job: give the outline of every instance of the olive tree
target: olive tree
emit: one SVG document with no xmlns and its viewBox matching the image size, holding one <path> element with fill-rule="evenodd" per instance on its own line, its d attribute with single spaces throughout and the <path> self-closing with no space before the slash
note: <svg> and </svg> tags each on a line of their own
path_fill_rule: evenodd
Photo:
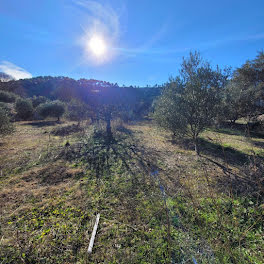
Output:
<svg viewBox="0 0 264 264">
<path fill-rule="evenodd" d="M 224 108 L 225 118 L 234 122 L 241 117 L 247 118 L 248 122 L 249 121 L 264 112 L 264 53 L 260 52 L 254 60 L 248 61 L 235 71 L 232 79 L 226 87 L 224 95 Z"/>
<path fill-rule="evenodd" d="M 218 112 L 221 107 L 222 94 L 223 88 L 226 84 L 228 80 L 228 71 L 221 71 L 219 68 L 213 69 L 209 63 L 203 60 L 198 52 L 190 53 L 189 58 L 183 58 L 180 71 L 180 76 L 176 78 L 171 78 L 164 89 L 162 94 L 155 104 L 155 108 L 154 117 L 159 125 L 173 132 L 174 135 L 186 137 L 190 137 L 193 141 L 196 153 L 199 155 L 199 135 L 205 128 L 213 123 L 218 116 Z"/>
<path fill-rule="evenodd" d="M 74 100 L 71 100 L 67 106 L 67 119 L 68 117 L 71 121 L 75 121 L 78 122 L 78 127 L 82 121 L 88 118 L 89 115 L 91 110 L 90 109 L 87 104 L 81 102 L 77 100 L 73 99 Z"/>
<path fill-rule="evenodd" d="M 41 104 L 37 107 L 36 111 L 38 115 L 45 119 L 45 118 L 49 117 L 53 117 L 57 118 L 58 121 L 60 121 L 60 117 L 64 114 L 65 110 L 65 106 L 64 105 L 61 101 L 57 100 L 55 101 L 49 102 Z"/>
<path fill-rule="evenodd" d="M 26 99 L 19 98 L 16 102 L 15 105 L 15 109 L 17 113 L 17 115 L 20 119 L 25 120 L 26 120 L 30 119 L 33 115 L 33 109 L 32 102 L 30 100 Z"/>
<path fill-rule="evenodd" d="M 90 101 L 89 104 L 93 112 L 91 113 L 93 122 L 99 121 L 99 120 L 103 121 L 106 125 L 106 130 L 107 142 L 110 143 L 113 141 L 112 124 L 112 120 L 119 118 L 123 120 L 127 117 L 128 113 L 134 109 L 135 109 L 137 98 L 136 94 L 126 89 L 115 87 L 110 87 L 106 89 L 103 87 L 96 92 L 96 96 L 90 97 Z"/>
<path fill-rule="evenodd" d="M 237 80 L 232 80 L 226 87 L 224 92 L 223 105 L 223 116 L 226 120 L 230 120 L 232 124 L 237 120 L 242 117 L 247 117 L 249 121 L 252 117 L 256 116 L 259 112 L 260 108 L 257 103 L 259 99 L 259 90 L 256 86 L 252 85 L 246 85 L 241 82 Z"/>
</svg>

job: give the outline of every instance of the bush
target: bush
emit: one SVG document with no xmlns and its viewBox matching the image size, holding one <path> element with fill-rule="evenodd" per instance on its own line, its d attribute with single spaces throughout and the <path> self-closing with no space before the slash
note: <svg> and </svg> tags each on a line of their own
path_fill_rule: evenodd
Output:
<svg viewBox="0 0 264 264">
<path fill-rule="evenodd" d="M 18 117 L 23 120 L 27 120 L 31 118 L 33 115 L 33 109 L 32 102 L 30 100 L 26 99 L 18 99 L 16 102 L 15 107 L 17 114 Z"/>
<path fill-rule="evenodd" d="M 11 110 L 7 103 L 0 102 L 0 108 L 1 108 L 8 114 L 6 115 L 10 115 Z"/>
<path fill-rule="evenodd" d="M 61 116 L 64 114 L 65 110 L 64 104 L 60 101 L 58 100 L 50 102 L 41 104 L 37 107 L 36 111 L 38 115 L 45 119 L 45 118 L 50 117 L 56 117 L 58 120 L 59 121 Z"/>
<path fill-rule="evenodd" d="M 18 96 L 16 94 L 9 92 L 0 90 L 0 102 L 4 102 L 9 103 L 15 102 Z"/>
<path fill-rule="evenodd" d="M 13 125 L 11 122 L 10 124 L 10 120 L 7 113 L 6 109 L 3 109 L 1 106 L 0 109 L 0 134 L 3 135 L 7 134 L 13 131 Z"/>
<path fill-rule="evenodd" d="M 35 108 L 41 104 L 44 103 L 46 103 L 48 99 L 46 97 L 42 96 L 35 96 L 30 100 L 32 100 L 32 104 L 34 108 Z"/>
</svg>

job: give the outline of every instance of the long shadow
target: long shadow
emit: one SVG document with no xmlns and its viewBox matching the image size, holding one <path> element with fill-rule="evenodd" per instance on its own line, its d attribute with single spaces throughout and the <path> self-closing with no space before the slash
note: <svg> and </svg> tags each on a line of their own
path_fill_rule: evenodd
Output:
<svg viewBox="0 0 264 264">
<path fill-rule="evenodd" d="M 263 148 L 264 150 L 264 142 L 261 142 L 253 140 L 251 141 L 256 147 Z"/>
<path fill-rule="evenodd" d="M 157 168 L 157 159 L 158 155 L 152 150 L 147 150 L 134 136 L 132 131 L 126 129 L 121 133 L 117 133 L 111 142 L 109 142 L 106 136 L 102 133 L 96 133 L 84 144 L 79 152 L 74 151 L 74 146 L 71 146 L 72 149 L 67 152 L 67 159 L 73 159 L 73 157 L 82 160 L 83 164 L 86 164 L 87 168 L 95 172 L 97 178 L 107 177 L 111 177 L 111 174 L 116 173 L 128 173 L 136 179 L 139 175 L 143 176 L 142 179 L 155 168 Z"/>
<path fill-rule="evenodd" d="M 127 135 L 132 135 L 133 133 L 131 130 L 125 127 L 120 127 L 116 130 L 123 133 Z"/>
<path fill-rule="evenodd" d="M 55 121 L 35 121 L 31 122 L 24 123 L 21 125 L 30 125 L 34 127 L 39 127 L 52 126 L 56 126 L 57 124 L 61 124 L 61 122 Z"/>
<path fill-rule="evenodd" d="M 249 155 L 246 154 L 240 151 L 230 147 L 225 147 L 219 144 L 208 141 L 204 139 L 200 139 L 200 150 L 202 155 L 210 156 L 219 159 L 221 159 L 229 164 L 234 165 L 243 165 L 248 162 Z"/>
<path fill-rule="evenodd" d="M 253 158 L 255 159 L 251 158 L 249 163 L 240 168 L 239 173 L 234 173 L 231 171 L 226 171 L 225 176 L 217 178 L 217 183 L 216 181 L 215 186 L 221 192 L 231 193 L 236 196 L 244 197 L 250 197 L 254 199 L 257 204 L 262 204 L 264 200 L 264 188 L 263 184 L 264 166 L 263 159 L 258 157 Z"/>
<path fill-rule="evenodd" d="M 77 179 L 78 177 L 82 176 L 82 173 L 77 173 L 75 174 L 67 170 L 67 168 L 63 165 L 65 164 L 57 164 L 53 165 L 51 164 L 50 166 L 42 168 L 36 172 L 32 171 L 27 174 L 25 174 L 22 178 L 24 181 L 29 182 L 33 180 L 37 180 L 39 185 L 55 185 L 59 184 L 68 179 L 71 178 Z"/>
<path fill-rule="evenodd" d="M 257 130 L 257 127 L 253 127 L 255 126 L 251 124 L 250 123 L 248 127 L 246 124 L 240 124 L 238 123 L 232 124 L 229 122 L 226 122 L 222 123 L 220 128 L 211 128 L 211 130 L 220 133 L 230 135 L 244 136 L 248 137 L 250 134 L 250 137 L 255 138 L 264 138 L 264 133 Z"/>
<path fill-rule="evenodd" d="M 240 165 L 240 166 L 248 162 L 248 160 L 249 156 L 246 154 L 233 148 L 229 147 L 225 147 L 221 145 L 207 140 L 202 138 L 199 139 L 200 154 L 203 156 L 212 157 L 218 159 L 220 159 L 232 165 Z M 169 140 L 172 144 L 176 144 L 183 149 L 188 150 L 193 150 L 194 152 L 194 145 L 191 139 L 188 139 L 184 138 L 186 139 L 175 140 L 177 139 Z"/>
</svg>

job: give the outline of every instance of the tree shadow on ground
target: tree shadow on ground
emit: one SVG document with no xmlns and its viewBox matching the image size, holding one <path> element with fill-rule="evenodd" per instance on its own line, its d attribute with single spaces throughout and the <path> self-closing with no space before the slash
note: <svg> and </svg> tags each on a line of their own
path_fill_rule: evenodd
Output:
<svg viewBox="0 0 264 264">
<path fill-rule="evenodd" d="M 97 178 L 110 177 L 113 173 L 118 174 L 129 174 L 136 178 L 140 175 L 144 177 L 152 171 L 157 169 L 157 153 L 153 150 L 148 150 L 134 137 L 133 132 L 126 128 L 122 133 L 118 132 L 110 142 L 106 135 L 102 132 L 96 133 L 86 140 L 78 150 L 74 149 L 74 145 L 70 146 L 71 150 L 68 151 L 67 155 L 68 155 L 67 159 L 73 159 L 73 157 L 83 161 L 81 162 L 86 165 L 88 169 L 94 172 Z"/>
<path fill-rule="evenodd" d="M 256 147 L 263 148 L 264 150 L 264 142 L 261 142 L 253 140 L 251 141 Z"/>
<path fill-rule="evenodd" d="M 89 173 L 89 177 L 95 179 L 99 187 L 103 183 L 107 183 L 109 186 L 108 190 L 118 198 L 120 202 L 125 208 L 128 219 L 132 224 L 135 220 L 135 213 L 137 206 L 139 206 L 141 202 L 137 195 L 142 195 L 142 192 L 151 199 L 153 199 L 153 188 L 156 188 L 155 183 L 155 178 L 149 176 L 152 171 L 157 169 L 157 162 L 155 153 L 150 152 L 134 137 L 133 133 L 126 130 L 126 133 L 121 133 L 115 134 L 113 139 L 109 142 L 109 139 L 106 134 L 101 132 L 95 133 L 89 137 L 85 138 L 80 149 L 74 150 L 74 145 L 69 146 L 72 151 L 68 151 L 69 156 L 67 158 L 72 161 L 73 157 L 84 166 Z M 156 195 L 160 195 L 158 191 Z"/>
<path fill-rule="evenodd" d="M 51 121 L 36 121 L 24 123 L 21 125 L 30 125 L 34 127 L 41 127 L 52 126 L 56 126 L 57 124 L 61 124 L 62 122 L 53 120 Z"/>
<path fill-rule="evenodd" d="M 253 125 L 241 124 L 238 123 L 232 124 L 229 122 L 225 122 L 221 124 L 220 128 L 211 128 L 211 130 L 219 133 L 231 135 L 243 136 L 248 137 L 250 134 L 250 137 L 255 138 L 264 138 L 264 133 L 260 131 L 258 127 L 254 127 Z"/>
<path fill-rule="evenodd" d="M 133 133 L 134 132 L 129 129 L 123 126 L 122 127 L 118 127 L 117 130 L 118 131 L 127 135 L 132 135 Z"/>
<path fill-rule="evenodd" d="M 55 163 L 57 164 L 50 164 L 50 165 L 40 169 L 36 171 L 32 171 L 24 175 L 22 178 L 24 181 L 29 182 L 33 180 L 37 180 L 39 185 L 51 185 L 51 186 L 59 184 L 71 178 L 76 179 L 81 178 L 79 177 L 83 175 L 83 173 L 78 170 L 70 169 L 65 166 L 65 164 L 61 163 L 62 164 Z"/>
<path fill-rule="evenodd" d="M 72 124 L 72 125 L 63 126 L 59 126 L 52 129 L 50 133 L 54 135 L 55 136 L 61 136 L 63 137 L 74 133 L 83 131 L 83 128 L 76 124 Z"/>
<path fill-rule="evenodd" d="M 215 187 L 222 193 L 232 193 L 233 196 L 239 196 L 244 198 L 247 197 L 251 197 L 255 199 L 258 205 L 259 204 L 263 203 L 264 197 L 264 181 L 263 177 L 264 173 L 264 167 L 263 158 L 259 157 L 251 157 L 249 163 L 244 165 L 240 168 L 239 172 L 234 173 L 230 170 L 226 170 L 224 175 L 222 177 L 218 177 L 215 183 Z"/>
<path fill-rule="evenodd" d="M 232 165 L 240 165 L 240 166 L 248 162 L 248 155 L 242 152 L 230 147 L 225 147 L 221 145 L 207 140 L 202 138 L 199 139 L 200 155 L 203 156 L 207 156 L 223 160 L 223 162 L 226 162 Z M 192 140 L 187 138 L 183 138 L 185 139 L 178 139 L 169 140 L 172 144 L 176 144 L 183 149 L 188 150 L 193 150 L 194 152 L 194 144 Z"/>
<path fill-rule="evenodd" d="M 218 159 L 222 159 L 225 162 L 231 165 L 240 165 L 240 166 L 248 162 L 249 155 L 246 154 L 240 151 L 230 147 L 225 147 L 220 144 L 215 143 L 204 139 L 200 139 L 200 149 L 201 155 L 204 155 L 213 157 Z"/>
</svg>

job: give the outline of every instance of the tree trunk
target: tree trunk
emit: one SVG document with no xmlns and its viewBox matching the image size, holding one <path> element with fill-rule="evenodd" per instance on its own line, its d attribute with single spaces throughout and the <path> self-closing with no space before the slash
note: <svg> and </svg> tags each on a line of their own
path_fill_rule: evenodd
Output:
<svg viewBox="0 0 264 264">
<path fill-rule="evenodd" d="M 230 120 L 231 122 L 231 126 L 235 125 L 235 123 L 237 119 Z"/>
<path fill-rule="evenodd" d="M 195 150 L 197 155 L 200 156 L 200 150 L 199 145 L 198 138 L 196 135 L 194 138 Z"/>
<path fill-rule="evenodd" d="M 107 118 L 106 123 L 106 127 L 107 139 L 108 143 L 112 141 L 112 137 L 111 124 L 111 119 L 109 118 Z"/>
</svg>

